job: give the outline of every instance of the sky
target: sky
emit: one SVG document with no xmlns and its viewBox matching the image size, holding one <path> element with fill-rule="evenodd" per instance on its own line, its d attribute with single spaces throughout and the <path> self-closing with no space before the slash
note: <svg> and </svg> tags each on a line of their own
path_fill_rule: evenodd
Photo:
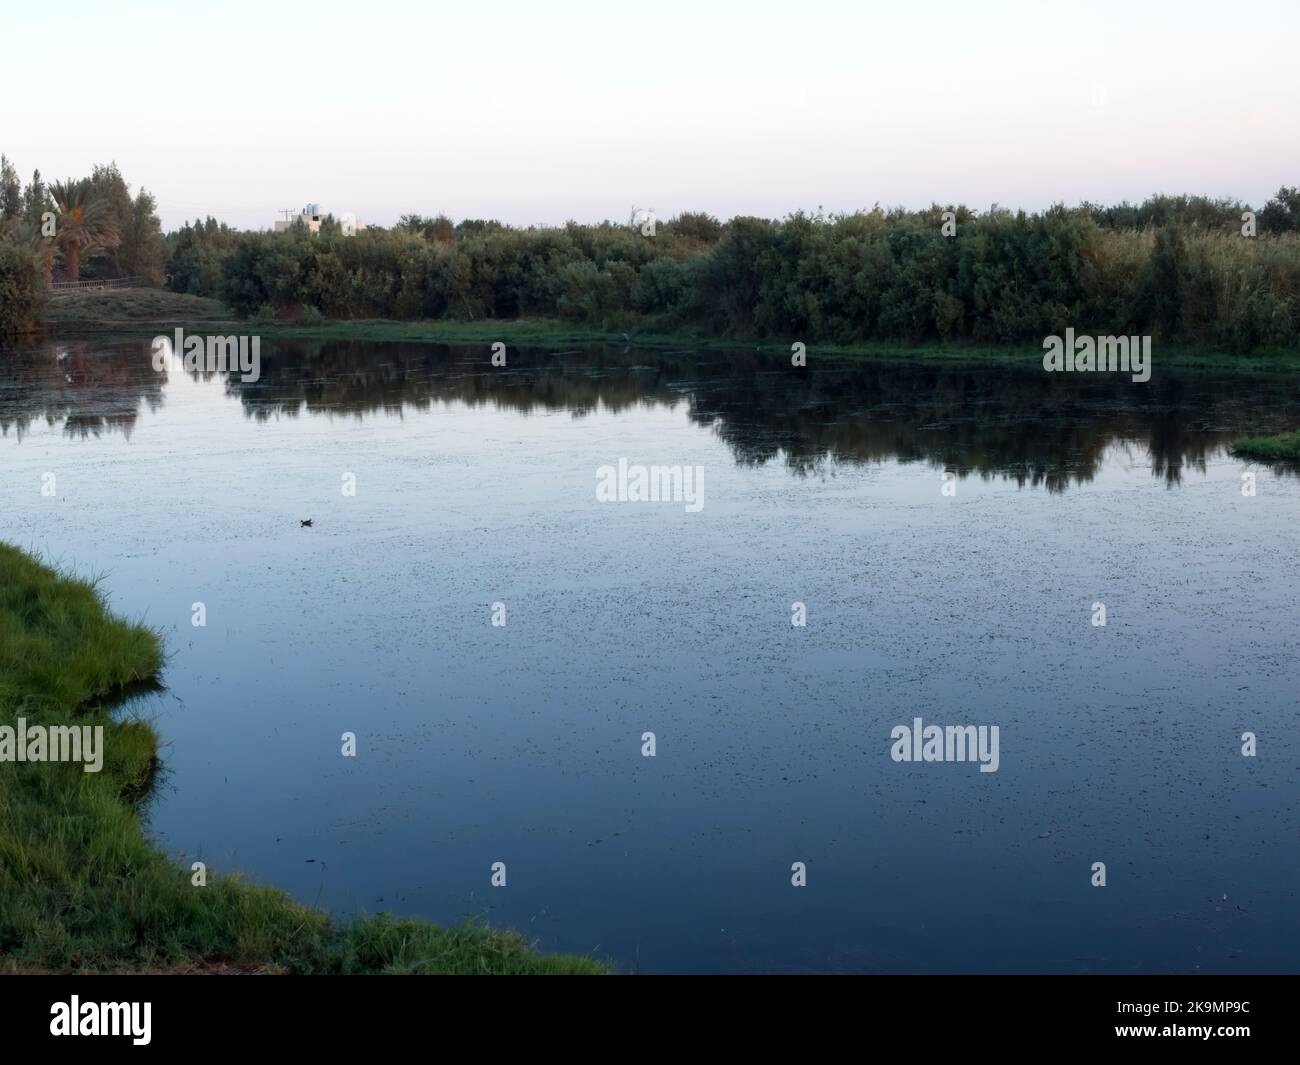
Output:
<svg viewBox="0 0 1300 1065">
<path fill-rule="evenodd" d="M 496 218 L 515 225 L 627 219 L 634 206 L 666 218 L 685 210 L 781 217 L 793 211 L 959 203 L 1040 209 L 1054 203 L 1138 201 L 1155 192 L 1230 196 L 1259 206 L 1282 185 L 1300 184 L 1300 8 L 1298 0 L 1076 0 L 690 2 L 369 0 L 351 4 L 285 0 L 105 4 L 70 0 L 57 6 L 8 5 L 0 19 L 7 39 L 0 67 L 0 147 L 27 180 L 35 167 L 48 179 L 88 174 L 95 163 L 116 161 L 129 184 L 153 192 L 166 230 L 207 214 L 242 228 L 262 228 L 309 202 L 385 226 L 404 213 Z"/>
</svg>

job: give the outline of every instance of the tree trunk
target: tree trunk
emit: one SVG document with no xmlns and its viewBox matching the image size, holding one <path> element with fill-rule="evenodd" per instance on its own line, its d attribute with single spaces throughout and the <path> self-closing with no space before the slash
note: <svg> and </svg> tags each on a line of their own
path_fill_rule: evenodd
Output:
<svg viewBox="0 0 1300 1065">
<path fill-rule="evenodd" d="M 71 241 L 67 248 L 67 266 L 69 275 L 68 279 L 75 282 L 80 280 L 80 270 L 81 248 L 80 244 L 76 241 Z"/>
</svg>

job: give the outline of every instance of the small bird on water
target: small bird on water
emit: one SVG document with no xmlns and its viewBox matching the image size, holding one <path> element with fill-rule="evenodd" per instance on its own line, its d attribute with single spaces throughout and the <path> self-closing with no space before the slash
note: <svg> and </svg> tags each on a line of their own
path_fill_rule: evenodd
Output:
<svg viewBox="0 0 1300 1065">
<path fill-rule="evenodd" d="M 300 527 L 313 527 L 313 520 L 311 519 L 300 520 Z"/>
</svg>

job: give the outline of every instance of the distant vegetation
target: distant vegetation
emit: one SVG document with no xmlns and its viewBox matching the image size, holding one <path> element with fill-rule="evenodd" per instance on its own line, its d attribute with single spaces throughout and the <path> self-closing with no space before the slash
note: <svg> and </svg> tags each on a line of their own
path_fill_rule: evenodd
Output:
<svg viewBox="0 0 1300 1065">
<path fill-rule="evenodd" d="M 115 164 L 94 167 L 91 176 L 46 183 L 37 169 L 24 189 L 12 162 L 0 155 L 0 338 L 32 330 L 39 320 L 49 282 L 56 280 L 90 280 L 133 276 L 158 286 L 164 281 L 165 249 L 154 197 L 143 189 L 134 197 Z"/>
<path fill-rule="evenodd" d="M 25 189 L 5 159 L 0 184 L 0 335 L 31 329 L 45 294 L 39 278 L 137 275 L 156 285 L 165 273 L 171 291 L 221 300 L 241 316 L 265 323 L 278 317 L 310 322 L 365 319 L 467 322 L 546 317 L 604 333 L 634 329 L 732 339 L 780 339 L 845 346 L 883 342 L 997 345 L 1033 343 L 1067 328 L 1104 334 L 1149 334 L 1176 346 L 1239 354 L 1264 349 L 1300 350 L 1300 187 L 1283 188 L 1254 215 L 1255 236 L 1243 235 L 1244 203 L 1193 196 L 1155 196 L 1140 204 L 1057 206 L 1038 214 L 933 205 L 925 210 L 883 209 L 836 215 L 794 213 L 781 221 L 742 216 L 724 222 L 697 212 L 658 222 L 648 235 L 639 222 L 519 229 L 491 221 L 405 215 L 393 228 L 369 227 L 349 236 L 330 218 L 315 237 L 299 224 L 282 233 L 237 231 L 210 218 L 161 237 L 152 197 L 143 190 L 133 199 L 115 166 L 96 167 L 89 178 L 46 185 L 37 172 Z M 39 219 L 53 211 L 59 236 L 42 237 Z M 955 234 L 944 235 L 945 217 L 955 222 Z"/>
<path fill-rule="evenodd" d="M 329 219 L 317 237 L 296 226 L 284 233 L 241 233 L 209 219 L 168 235 L 170 287 L 178 291 L 219 298 L 242 316 L 477 320 L 548 316 L 614 332 L 638 324 L 732 338 L 786 338 L 843 345 L 874 341 L 1007 343 L 1033 341 L 1071 326 L 1107 334 L 1151 334 L 1174 343 L 1240 353 L 1263 347 L 1300 348 L 1300 189 L 1285 188 L 1256 215 L 1257 236 L 1242 235 L 1244 203 L 1198 197 L 1154 197 L 1140 205 L 1056 207 L 1040 214 L 951 207 L 956 235 L 943 235 L 944 208 L 789 216 L 781 222 L 742 216 L 725 223 L 698 213 L 658 222 L 650 236 L 639 225 L 609 223 L 520 230 L 489 221 L 406 216 L 392 229 L 368 228 L 348 237 Z"/>
</svg>

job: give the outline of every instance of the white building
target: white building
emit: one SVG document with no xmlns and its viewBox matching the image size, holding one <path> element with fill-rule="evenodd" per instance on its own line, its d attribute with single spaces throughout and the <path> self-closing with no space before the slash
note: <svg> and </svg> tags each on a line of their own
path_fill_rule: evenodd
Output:
<svg viewBox="0 0 1300 1065">
<path fill-rule="evenodd" d="M 322 221 L 326 216 L 319 203 L 308 203 L 296 217 L 282 219 L 274 221 L 274 232 L 285 232 L 300 219 L 305 224 L 309 232 L 313 234 L 319 233 Z M 351 235 L 363 227 L 350 212 L 337 217 L 345 235 Z"/>
</svg>

